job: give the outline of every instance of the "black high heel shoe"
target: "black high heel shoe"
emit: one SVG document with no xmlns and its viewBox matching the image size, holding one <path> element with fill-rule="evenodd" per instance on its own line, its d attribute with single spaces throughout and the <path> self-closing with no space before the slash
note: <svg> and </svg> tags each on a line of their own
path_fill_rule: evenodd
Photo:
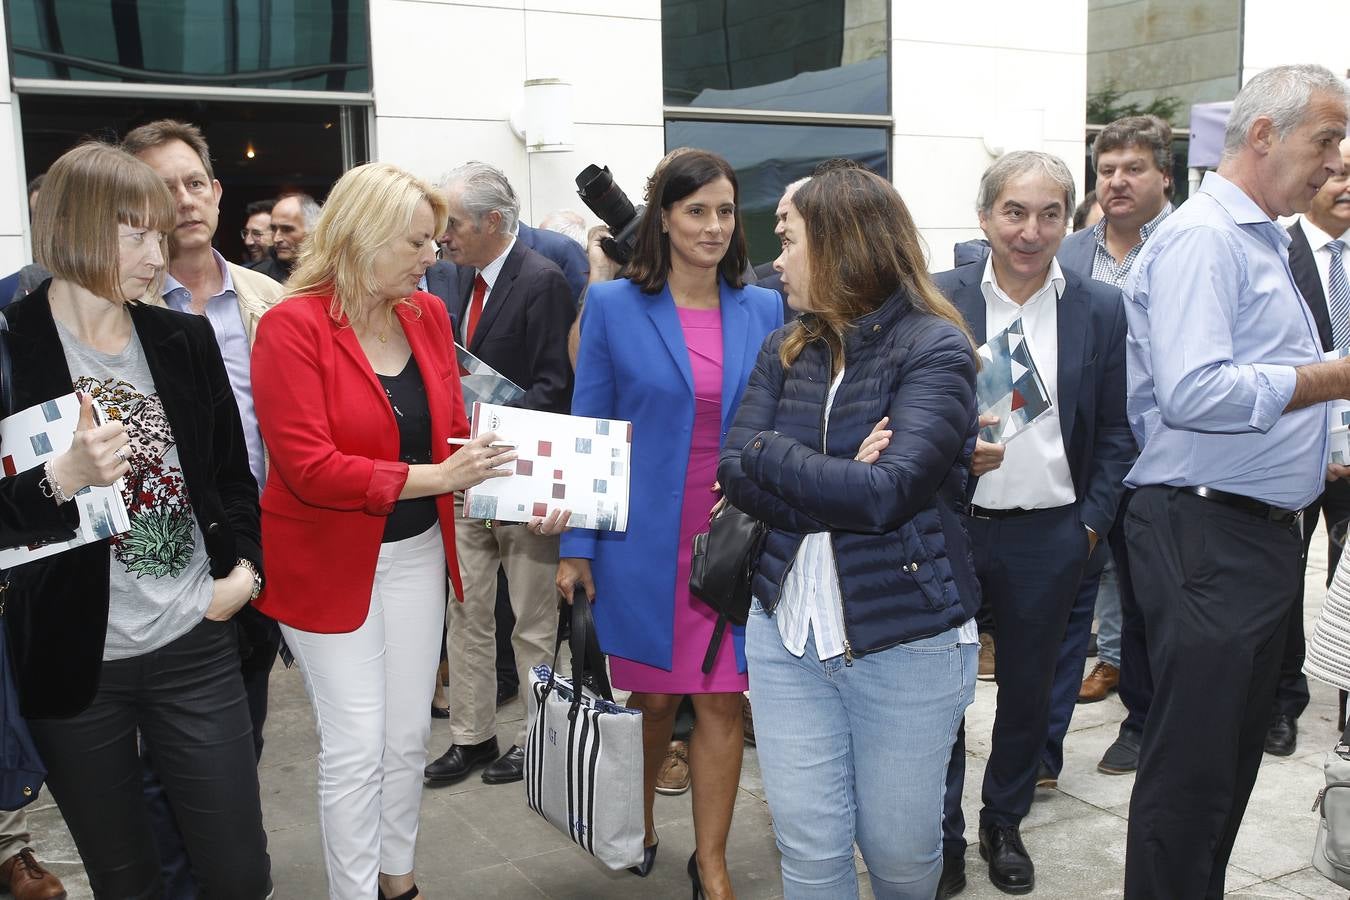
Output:
<svg viewBox="0 0 1350 900">
<path fill-rule="evenodd" d="M 627 867 L 627 871 L 639 877 L 647 878 L 653 867 L 659 845 L 659 839 L 651 845 L 644 846 L 643 859 L 641 864 L 634 866 Z"/>
<path fill-rule="evenodd" d="M 687 867 L 687 871 L 691 882 L 692 892 L 692 900 L 702 900 L 705 896 L 702 888 L 700 875 L 695 851 L 690 857 Z"/>
</svg>

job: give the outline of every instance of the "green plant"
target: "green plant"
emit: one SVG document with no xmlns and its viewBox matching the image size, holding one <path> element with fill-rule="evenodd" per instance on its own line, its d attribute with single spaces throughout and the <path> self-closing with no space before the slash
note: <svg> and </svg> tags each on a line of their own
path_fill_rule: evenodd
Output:
<svg viewBox="0 0 1350 900">
<path fill-rule="evenodd" d="M 1111 79 L 1101 88 L 1088 94 L 1086 109 L 1087 123 L 1104 125 L 1123 117 L 1141 115 L 1155 115 L 1170 123 L 1184 103 L 1181 98 L 1170 95 L 1156 97 L 1146 105 L 1135 102 L 1123 103 L 1121 99 L 1125 92 Z"/>
</svg>

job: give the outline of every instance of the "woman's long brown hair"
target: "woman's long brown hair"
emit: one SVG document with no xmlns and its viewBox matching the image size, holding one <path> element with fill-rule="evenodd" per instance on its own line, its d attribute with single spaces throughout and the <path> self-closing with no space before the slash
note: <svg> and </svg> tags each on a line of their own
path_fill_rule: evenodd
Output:
<svg viewBox="0 0 1350 900">
<path fill-rule="evenodd" d="M 857 319 L 879 308 L 895 291 L 903 289 L 913 307 L 951 322 L 970 338 L 970 330 L 958 310 L 939 292 L 928 273 L 917 229 L 907 208 L 892 183 L 865 169 L 849 168 L 830 171 L 814 177 L 797 191 L 791 201 L 804 220 L 809 269 L 809 293 L 814 314 L 799 321 L 780 346 L 780 360 L 788 368 L 808 343 L 823 339 L 832 354 L 832 374 L 844 365 L 843 350 L 844 335 Z"/>
</svg>

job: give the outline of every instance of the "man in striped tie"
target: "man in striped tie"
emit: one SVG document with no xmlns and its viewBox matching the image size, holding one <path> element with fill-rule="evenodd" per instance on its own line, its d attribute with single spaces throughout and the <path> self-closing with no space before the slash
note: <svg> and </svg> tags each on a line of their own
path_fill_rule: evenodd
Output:
<svg viewBox="0 0 1350 900">
<path fill-rule="evenodd" d="M 1329 178 L 1313 200 L 1308 211 L 1290 229 L 1289 262 L 1299 290 L 1317 322 L 1323 351 L 1350 349 L 1350 248 L 1350 142 L 1350 137 L 1339 145 L 1346 170 Z M 1309 702 L 1307 680 L 1302 671 L 1305 654 L 1302 608 L 1304 581 L 1301 570 L 1297 589 L 1296 614 L 1291 618 L 1265 752 L 1279 756 L 1290 756 L 1296 748 L 1298 718 Z M 1304 510 L 1304 564 L 1321 511 L 1329 534 L 1327 581 L 1328 586 L 1339 561 L 1345 528 L 1350 516 L 1350 479 L 1328 481 L 1323 494 Z"/>
</svg>

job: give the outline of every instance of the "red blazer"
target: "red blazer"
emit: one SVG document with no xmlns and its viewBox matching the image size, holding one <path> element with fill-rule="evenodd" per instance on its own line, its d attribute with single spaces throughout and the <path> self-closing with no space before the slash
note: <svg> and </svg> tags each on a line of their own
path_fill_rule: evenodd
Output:
<svg viewBox="0 0 1350 900">
<path fill-rule="evenodd" d="M 350 327 L 329 315 L 331 296 L 299 296 L 286 299 L 261 317 L 252 358 L 252 376 L 256 414 L 270 461 L 270 473 L 261 500 L 266 583 L 256 605 L 266 614 L 294 628 L 319 633 L 354 632 L 367 618 L 377 559 L 386 522 L 407 479 L 408 466 L 399 460 L 399 434 L 389 401 Z M 431 418 L 433 462 L 441 462 L 454 450 L 445 439 L 469 435 L 448 315 L 439 298 L 419 291 L 411 296 L 420 316 L 405 304 L 396 308 L 424 382 Z M 436 498 L 446 557 L 457 597 L 462 594 L 455 548 L 453 496 L 447 493 Z"/>
</svg>

